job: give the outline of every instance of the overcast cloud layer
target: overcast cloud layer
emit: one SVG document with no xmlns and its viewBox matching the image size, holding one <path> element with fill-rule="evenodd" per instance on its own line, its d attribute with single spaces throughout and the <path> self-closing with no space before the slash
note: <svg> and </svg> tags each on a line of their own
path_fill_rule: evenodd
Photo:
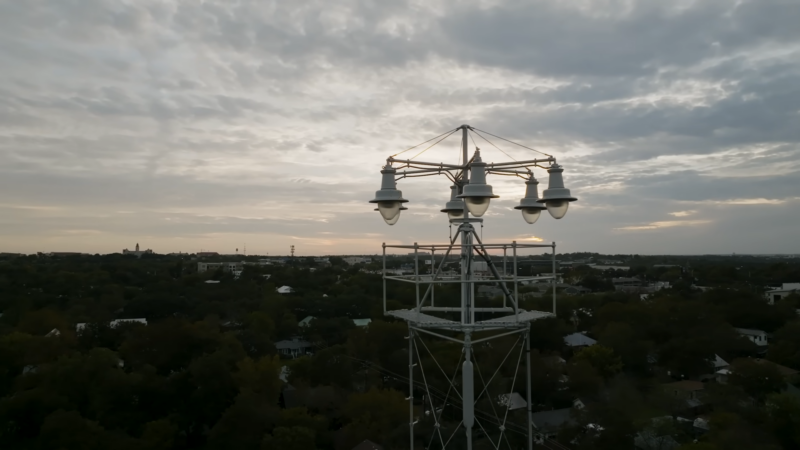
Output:
<svg viewBox="0 0 800 450">
<path fill-rule="evenodd" d="M 512 208 L 525 191 L 521 180 L 489 178 L 499 195 L 486 217 L 486 240 L 539 239 L 558 242 L 559 250 L 616 253 L 800 253 L 800 7 L 796 0 L 702 1 L 326 1 L 206 1 L 0 0 L 0 252 L 56 251 L 113 252 L 139 244 L 159 252 L 209 250 L 230 253 L 246 244 L 248 253 L 286 254 L 293 243 L 301 255 L 379 253 L 380 243 L 443 242 L 448 237 L 447 221 L 439 211 L 450 195 L 446 178 L 403 180 L 398 186 L 411 201 L 397 225 L 388 228 L 367 202 L 380 184 L 379 168 L 387 156 L 465 123 L 554 154 L 565 168 L 566 184 L 579 199 L 560 222 L 546 216 L 531 227 Z M 458 138 L 424 153 L 419 159 L 457 162 Z M 509 158 L 485 142 L 478 142 L 485 160 L 499 162 Z M 512 158 L 528 158 L 535 153 L 496 141 Z"/>
</svg>

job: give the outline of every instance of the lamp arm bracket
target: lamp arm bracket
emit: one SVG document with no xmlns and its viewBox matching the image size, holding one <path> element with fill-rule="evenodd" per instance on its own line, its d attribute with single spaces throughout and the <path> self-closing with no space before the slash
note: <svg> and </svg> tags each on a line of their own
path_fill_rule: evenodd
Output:
<svg viewBox="0 0 800 450">
<path fill-rule="evenodd" d="M 397 163 L 404 164 L 409 167 L 414 166 L 425 166 L 442 168 L 451 169 L 463 169 L 463 166 L 461 165 L 446 164 L 441 162 L 430 162 L 407 160 L 402 160 L 391 157 L 387 159 L 387 163 Z"/>
</svg>

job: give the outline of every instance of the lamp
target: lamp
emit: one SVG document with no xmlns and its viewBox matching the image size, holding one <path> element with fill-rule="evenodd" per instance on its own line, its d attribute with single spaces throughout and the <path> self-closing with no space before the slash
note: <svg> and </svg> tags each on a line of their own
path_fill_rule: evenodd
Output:
<svg viewBox="0 0 800 450">
<path fill-rule="evenodd" d="M 453 220 L 458 219 L 462 219 L 464 216 L 464 201 L 458 198 L 458 185 L 451 185 L 451 194 L 450 201 L 447 202 L 445 208 L 440 211 L 448 214 L 449 219 Z"/>
<path fill-rule="evenodd" d="M 480 217 L 487 211 L 491 198 L 498 198 L 499 196 L 493 194 L 491 185 L 486 184 L 486 177 L 485 170 L 486 164 L 481 161 L 479 150 L 476 150 L 473 160 L 470 166 L 470 183 L 464 186 L 462 194 L 456 197 L 464 199 L 469 213 L 476 217 Z"/>
<path fill-rule="evenodd" d="M 556 219 L 561 219 L 566 213 L 570 202 L 577 201 L 577 198 L 572 197 L 569 190 L 564 187 L 562 175 L 563 170 L 561 166 L 554 162 L 548 170 L 549 176 L 549 180 L 548 189 L 543 191 L 543 197 L 537 201 L 540 203 L 544 203 L 551 216 Z"/>
<path fill-rule="evenodd" d="M 398 221 L 401 208 L 401 204 L 409 201 L 402 197 L 402 192 L 396 189 L 396 184 L 395 180 L 396 170 L 389 163 L 381 169 L 382 177 L 382 182 L 381 189 L 376 191 L 375 198 L 369 201 L 371 203 L 377 203 L 378 210 L 387 224 L 392 225 Z"/>
<path fill-rule="evenodd" d="M 521 210 L 523 218 L 528 224 L 534 224 L 539 219 L 541 211 L 547 209 L 547 207 L 539 203 L 538 192 L 538 180 L 531 174 L 530 178 L 526 182 L 526 193 L 524 198 L 520 200 L 520 204 L 513 209 Z"/>
</svg>

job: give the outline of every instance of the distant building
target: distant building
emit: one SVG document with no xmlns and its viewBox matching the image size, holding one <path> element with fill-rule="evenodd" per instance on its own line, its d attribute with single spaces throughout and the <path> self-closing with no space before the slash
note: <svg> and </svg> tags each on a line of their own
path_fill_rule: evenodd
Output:
<svg viewBox="0 0 800 450">
<path fill-rule="evenodd" d="M 587 294 L 592 292 L 591 289 L 579 286 L 569 286 L 563 289 L 565 294 L 574 295 L 578 295 Z"/>
<path fill-rule="evenodd" d="M 372 260 L 371 258 L 354 256 L 349 256 L 351 257 L 345 257 L 344 256 L 343 261 L 349 265 L 360 264 L 370 263 Z"/>
<path fill-rule="evenodd" d="M 637 288 L 642 286 L 643 282 L 637 278 L 633 278 L 622 277 L 618 278 L 612 278 L 612 283 L 616 290 L 621 291 L 628 290 L 624 288 Z"/>
<path fill-rule="evenodd" d="M 129 318 L 125 319 L 119 319 L 108 322 L 109 327 L 114 328 L 122 324 L 127 323 L 137 323 L 145 325 L 148 323 L 146 318 Z M 87 323 L 77 323 L 76 326 L 76 331 L 81 331 L 86 327 Z"/>
<path fill-rule="evenodd" d="M 308 316 L 301 320 L 302 321 L 298 322 L 298 326 L 301 327 L 306 327 L 310 325 L 311 321 L 312 321 L 316 318 L 313 316 Z"/>
<path fill-rule="evenodd" d="M 513 410 L 525 408 L 527 407 L 527 402 L 518 392 L 514 392 L 510 394 L 502 394 L 497 397 L 497 406 L 505 407 L 509 410 Z"/>
<path fill-rule="evenodd" d="M 295 292 L 295 291 L 292 287 L 288 286 L 282 286 L 278 288 L 276 288 L 276 292 L 280 294 L 290 294 Z"/>
<path fill-rule="evenodd" d="M 299 338 L 293 338 L 290 340 L 284 340 L 276 343 L 275 346 L 280 354 L 286 356 L 293 358 L 304 355 L 311 349 L 312 345 L 308 341 L 302 340 Z"/>
<path fill-rule="evenodd" d="M 758 346 L 768 346 L 768 337 L 766 331 L 752 329 L 738 328 L 734 329 L 741 335 L 747 338 Z"/>
<path fill-rule="evenodd" d="M 770 305 L 774 305 L 778 301 L 794 293 L 800 293 L 800 283 L 783 283 L 781 288 L 768 291 L 765 295 Z"/>
<path fill-rule="evenodd" d="M 212 271 L 214 270 L 221 269 L 225 272 L 237 272 L 241 273 L 243 269 L 243 263 L 239 262 L 198 262 L 198 273 L 203 273 L 210 270 Z"/>
<path fill-rule="evenodd" d="M 366 327 L 371 323 L 371 319 L 367 318 L 365 319 L 352 319 L 352 321 L 356 327 Z"/>
<path fill-rule="evenodd" d="M 602 271 L 609 270 L 621 270 L 626 271 L 630 270 L 630 266 L 612 265 L 588 265 L 593 269 Z"/>
<path fill-rule="evenodd" d="M 196 253 L 197 258 L 198 257 L 208 257 L 219 256 L 219 253 L 217 252 L 200 252 Z"/>
<path fill-rule="evenodd" d="M 53 329 L 44 336 L 46 337 L 58 337 L 62 334 L 61 333 L 58 329 L 55 328 Z"/>
<path fill-rule="evenodd" d="M 574 333 L 564 337 L 564 341 L 566 345 L 573 348 L 586 347 L 590 346 L 595 345 L 597 341 L 589 337 L 582 333 Z"/>
<path fill-rule="evenodd" d="M 122 252 L 123 255 L 133 255 L 139 258 L 143 255 L 148 254 L 153 254 L 153 251 L 149 249 L 141 251 L 140 248 L 139 244 L 137 243 L 135 247 L 135 250 L 131 251 L 127 249 L 123 249 Z"/>
</svg>

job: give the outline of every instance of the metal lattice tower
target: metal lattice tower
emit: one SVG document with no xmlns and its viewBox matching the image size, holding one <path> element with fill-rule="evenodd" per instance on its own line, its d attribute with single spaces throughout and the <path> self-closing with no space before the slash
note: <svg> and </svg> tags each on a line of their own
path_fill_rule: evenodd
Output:
<svg viewBox="0 0 800 450">
<path fill-rule="evenodd" d="M 530 324 L 533 320 L 556 316 L 556 244 L 483 243 L 474 225 L 483 221 L 479 218 L 470 218 L 470 211 L 479 216 L 485 212 L 493 195 L 491 186 L 485 183 L 486 173 L 526 178 L 527 194 L 518 207 L 527 223 L 534 223 L 542 210 L 547 209 L 554 218 L 559 219 L 564 216 L 569 202 L 576 200 L 563 185 L 562 170 L 553 157 L 505 163 L 483 163 L 477 148 L 472 159 L 468 157 L 469 125 L 462 125 L 443 139 L 462 129 L 462 164 L 429 163 L 390 157 L 382 171 L 383 183 L 372 203 L 376 203 L 387 224 L 395 224 L 406 201 L 395 187 L 396 180 L 418 176 L 445 175 L 453 181 L 451 200 L 443 211 L 448 213 L 451 224 L 458 227 L 448 244 L 383 245 L 383 314 L 406 321 L 408 325 L 409 432 L 410 448 L 414 448 L 415 432 L 414 391 L 424 391 L 424 406 L 433 414 L 434 430 L 428 449 L 434 443 L 446 449 L 462 425 L 468 449 L 472 450 L 474 436 L 478 431 L 495 449 L 512 447 L 506 435 L 509 430 L 508 414 L 524 354 L 527 402 L 527 449 L 533 448 L 530 363 Z M 517 336 L 517 341 L 504 358 L 504 362 L 515 352 L 519 352 L 510 391 L 506 395 L 505 411 L 496 411 L 492 405 L 493 419 L 480 410 L 477 415 L 475 405 L 487 392 L 500 368 L 482 373 L 475 359 L 474 345 L 509 336 Z M 552 281 L 552 312 L 527 311 L 520 308 L 518 287 L 520 282 Z M 521 277 L 517 274 L 519 250 L 533 248 L 550 248 L 552 252 L 552 275 Z M 452 376 L 447 374 L 423 340 L 422 336 L 458 343 L 461 347 L 461 358 Z M 387 310 L 387 280 L 415 284 L 415 307 L 403 310 Z M 387 249 L 412 249 L 414 253 L 414 275 L 389 274 L 386 269 Z M 422 364 L 420 348 L 424 350 L 450 385 L 444 398 L 433 393 Z M 448 403 L 452 391 L 462 404 L 462 421 L 454 430 L 445 430 L 440 413 Z M 435 287 L 445 284 L 460 284 L 460 306 L 436 306 L 435 301 Z M 503 296 L 502 306 L 483 305 L 475 296 L 475 286 L 483 283 L 499 286 Z M 540 200 L 530 167 L 546 168 L 550 174 L 550 185 Z M 429 275 L 420 273 L 420 250 L 430 251 L 432 265 L 436 265 L 436 252 L 443 256 L 441 262 Z M 450 254 L 459 255 L 461 274 L 444 277 L 443 270 Z M 503 273 L 494 264 L 490 251 L 503 251 Z M 485 262 L 487 275 L 477 275 L 474 270 L 473 261 Z M 423 382 L 414 382 L 414 369 L 419 366 Z M 476 371 L 483 386 L 476 397 Z M 512 273 L 506 271 L 508 258 L 512 264 Z M 460 393 L 456 377 L 460 370 Z M 494 374 L 486 382 L 484 373 Z M 491 434 L 499 432 L 493 440 Z"/>
</svg>

